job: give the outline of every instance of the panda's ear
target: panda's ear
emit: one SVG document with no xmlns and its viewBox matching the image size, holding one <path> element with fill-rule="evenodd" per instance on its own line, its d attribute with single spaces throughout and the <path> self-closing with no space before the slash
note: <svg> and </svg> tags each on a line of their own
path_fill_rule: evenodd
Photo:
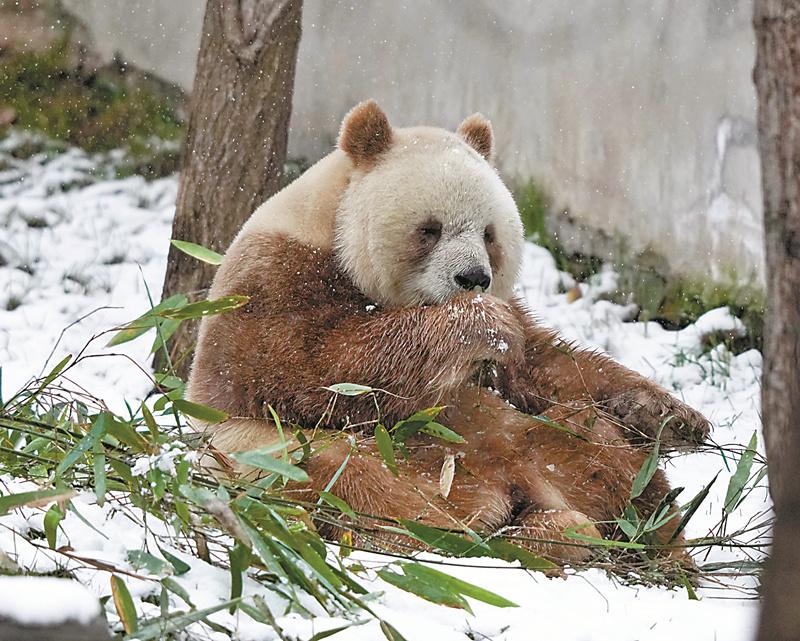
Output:
<svg viewBox="0 0 800 641">
<path fill-rule="evenodd" d="M 494 142 L 492 125 L 489 120 L 479 113 L 475 113 L 464 120 L 458 128 L 457 132 L 467 143 L 487 160 L 492 163 L 494 155 Z"/>
<path fill-rule="evenodd" d="M 392 129 L 386 116 L 374 100 L 368 100 L 357 105 L 345 116 L 340 131 L 338 142 L 338 146 L 357 164 L 372 160 L 388 149 L 392 141 Z"/>
</svg>

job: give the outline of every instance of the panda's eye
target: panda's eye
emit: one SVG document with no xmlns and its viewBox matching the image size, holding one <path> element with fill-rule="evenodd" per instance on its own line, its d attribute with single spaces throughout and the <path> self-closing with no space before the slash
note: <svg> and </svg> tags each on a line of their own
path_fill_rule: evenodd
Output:
<svg viewBox="0 0 800 641">
<path fill-rule="evenodd" d="M 424 239 L 428 241 L 433 241 L 438 240 L 441 235 L 442 227 L 441 223 L 434 221 L 430 221 L 420 227 L 420 232 Z"/>
<path fill-rule="evenodd" d="M 484 231 L 484 243 L 490 244 L 495 241 L 495 237 L 494 230 L 492 226 L 488 226 Z"/>
</svg>

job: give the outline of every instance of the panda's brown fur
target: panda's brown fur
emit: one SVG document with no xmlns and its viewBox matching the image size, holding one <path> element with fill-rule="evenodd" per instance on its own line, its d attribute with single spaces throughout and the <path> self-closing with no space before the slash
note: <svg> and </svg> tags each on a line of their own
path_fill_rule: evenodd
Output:
<svg viewBox="0 0 800 641">
<path fill-rule="evenodd" d="M 396 306 L 372 300 L 358 289 L 343 265 L 332 240 L 337 196 L 315 190 L 313 167 L 295 192 L 278 196 L 301 212 L 298 226 L 280 213 L 271 221 L 257 212 L 228 251 L 212 288 L 212 295 L 246 294 L 249 304 L 234 312 L 204 319 L 189 384 L 189 399 L 225 410 L 234 418 L 221 425 L 207 427 L 214 447 L 224 452 L 247 450 L 275 442 L 278 436 L 269 411 L 270 405 L 284 421 L 297 423 L 322 446 L 303 464 L 311 480 L 292 489 L 310 497 L 327 485 L 348 458 L 331 490 L 357 511 L 378 517 L 411 519 L 442 527 L 469 527 L 484 533 L 515 532 L 534 551 L 563 562 L 583 559 L 588 551 L 565 534 L 567 527 L 592 537 L 620 535 L 612 525 L 627 503 L 632 483 L 648 452 L 636 444 L 658 435 L 666 445 L 699 442 L 708 434 L 708 421 L 655 384 L 606 357 L 567 345 L 553 331 L 540 327 L 518 299 L 465 292 L 438 304 Z M 353 172 L 366 171 L 404 130 L 392 130 L 373 102 L 355 110 L 344 123 L 339 151 L 321 162 L 337 166 L 338 184 L 343 194 Z M 394 475 L 379 456 L 372 432 L 377 421 L 389 426 L 418 410 L 435 405 L 447 406 L 437 420 L 461 435 L 466 442 L 454 445 L 425 435 L 408 441 L 409 458 L 399 461 L 399 476 Z M 491 158 L 491 130 L 482 118 L 474 117 L 461 126 L 460 135 L 484 157 Z M 650 514 L 669 489 L 664 473 L 658 470 L 646 491 L 633 502 L 643 514 Z M 380 391 L 359 396 L 336 395 L 324 388 L 336 383 L 359 383 Z M 441 467 L 451 454 L 456 467 L 449 491 L 439 483 Z M 658 532 L 660 542 L 669 542 L 677 522 L 675 518 Z M 328 536 L 338 537 L 336 528 L 320 525 Z M 335 192 L 334 183 L 317 187 Z"/>
</svg>

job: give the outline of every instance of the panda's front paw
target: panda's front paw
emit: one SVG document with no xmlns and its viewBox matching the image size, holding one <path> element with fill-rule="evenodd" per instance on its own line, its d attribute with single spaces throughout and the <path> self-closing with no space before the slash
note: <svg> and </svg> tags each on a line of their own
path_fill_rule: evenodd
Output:
<svg viewBox="0 0 800 641">
<path fill-rule="evenodd" d="M 666 445 L 675 447 L 703 443 L 710 434 L 711 426 L 708 420 L 700 413 L 674 397 L 661 387 L 654 385 L 629 390 L 607 400 L 606 409 L 620 419 L 622 423 L 634 431 L 634 438 L 638 436 L 651 439 L 658 438 Z"/>
<path fill-rule="evenodd" d="M 463 301 L 469 311 L 470 324 L 475 336 L 476 344 L 480 346 L 479 359 L 491 361 L 503 364 L 521 361 L 524 354 L 525 332 L 522 322 L 510 304 L 496 297 L 486 294 L 466 294 Z"/>
</svg>

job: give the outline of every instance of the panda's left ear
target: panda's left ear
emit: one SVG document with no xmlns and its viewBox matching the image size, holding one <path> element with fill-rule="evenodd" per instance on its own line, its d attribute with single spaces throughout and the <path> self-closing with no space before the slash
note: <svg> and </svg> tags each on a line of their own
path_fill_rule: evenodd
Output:
<svg viewBox="0 0 800 641">
<path fill-rule="evenodd" d="M 392 141 L 392 129 L 385 114 L 374 100 L 368 100 L 357 105 L 346 115 L 342 123 L 338 142 L 338 146 L 357 164 L 373 160 L 389 148 Z"/>
<path fill-rule="evenodd" d="M 458 128 L 457 133 L 474 149 L 485 158 L 488 162 L 492 163 L 494 156 L 494 141 L 492 125 L 489 120 L 479 113 L 475 113 L 464 120 Z"/>
</svg>

